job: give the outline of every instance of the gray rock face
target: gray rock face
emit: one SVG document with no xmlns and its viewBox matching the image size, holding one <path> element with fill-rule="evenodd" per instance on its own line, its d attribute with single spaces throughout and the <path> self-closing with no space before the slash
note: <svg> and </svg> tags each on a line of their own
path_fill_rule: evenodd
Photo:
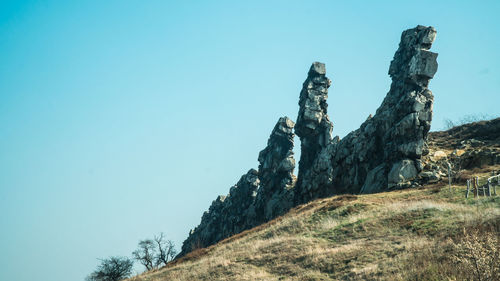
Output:
<svg viewBox="0 0 500 281">
<path fill-rule="evenodd" d="M 251 207 L 256 196 L 257 190 L 259 185 L 258 174 L 257 170 L 251 169 L 244 175 L 240 179 L 237 184 L 230 189 L 229 195 L 225 196 L 219 196 L 212 203 L 208 210 L 203 214 L 200 225 L 190 232 L 189 237 L 184 241 L 180 255 L 182 256 L 191 251 L 199 248 L 203 248 L 216 243 L 232 235 L 240 232 L 253 226 L 249 222 L 247 218 L 253 216 Z"/>
<path fill-rule="evenodd" d="M 474 148 L 476 149 L 470 149 L 465 152 L 460 158 L 460 167 L 468 169 L 487 166 L 496 165 L 500 164 L 500 149 L 496 148 L 484 148 L 480 149 Z"/>
<path fill-rule="evenodd" d="M 334 141 L 323 148 L 310 167 L 300 165 L 298 183 L 295 189 L 296 203 L 302 203 L 320 197 L 343 193 L 367 193 L 383 191 L 389 188 L 408 186 L 421 170 L 419 162 L 423 152 L 425 139 L 430 128 L 432 113 L 433 96 L 427 86 L 437 70 L 437 54 L 429 51 L 436 34 L 435 28 L 430 27 L 418 26 L 403 32 L 399 47 L 390 66 L 389 73 L 392 79 L 391 89 L 373 117 L 369 117 L 360 127 L 338 142 Z"/>
<path fill-rule="evenodd" d="M 190 232 L 189 238 L 183 242 L 181 256 L 195 249 L 206 247 L 237 233 L 267 221 L 288 211 L 293 205 L 293 187 L 295 183 L 295 177 L 293 173 L 295 166 L 295 160 L 293 156 L 293 140 L 294 136 L 293 129 L 295 124 L 288 117 L 281 117 L 275 126 L 268 141 L 267 147 L 259 153 L 259 171 L 252 169 L 240 179 L 236 185 L 231 188 L 228 196 L 220 196 L 213 202 L 208 211 L 204 213 L 200 225 Z"/>
<path fill-rule="evenodd" d="M 388 175 L 388 187 L 396 186 L 398 184 L 410 181 L 415 179 L 418 173 L 417 168 L 412 160 L 405 159 L 398 162 L 394 163 Z"/>
<path fill-rule="evenodd" d="M 259 224 L 275 217 L 283 214 L 291 208 L 293 204 L 293 187 L 295 183 L 295 179 L 293 172 L 295 165 L 295 160 L 293 156 L 294 136 L 293 130 L 295 123 L 287 117 L 282 117 L 278 121 L 271 134 L 266 148 L 260 152 L 258 160 L 260 164 L 259 167 L 259 175 L 260 185 L 255 203 L 256 217 L 255 224 Z"/>
<path fill-rule="evenodd" d="M 333 125 L 327 114 L 327 107 L 328 89 L 331 85 L 331 80 L 326 77 L 326 69 L 324 64 L 319 62 L 314 62 L 310 68 L 307 78 L 303 84 L 303 87 L 300 93 L 299 106 L 299 111 L 295 128 L 295 132 L 301 141 L 301 155 L 299 163 L 300 168 L 298 173 L 299 185 L 304 172 L 309 169 L 320 152 L 324 148 L 330 143 Z"/>
<path fill-rule="evenodd" d="M 419 178 L 420 177 L 422 182 L 429 183 L 434 183 L 439 182 L 439 181 L 441 178 L 440 174 L 436 171 L 424 171 L 419 174 Z"/>
</svg>

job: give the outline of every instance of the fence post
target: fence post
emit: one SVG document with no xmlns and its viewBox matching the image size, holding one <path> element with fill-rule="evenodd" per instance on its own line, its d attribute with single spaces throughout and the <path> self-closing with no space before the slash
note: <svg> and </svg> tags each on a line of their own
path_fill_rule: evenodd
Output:
<svg viewBox="0 0 500 281">
<path fill-rule="evenodd" d="M 489 196 L 490 198 L 491 194 L 491 180 L 488 180 L 487 187 L 487 196 Z"/>
<path fill-rule="evenodd" d="M 494 183 L 493 187 L 494 195 L 497 195 L 496 190 L 496 186 Z M 497 176 L 498 182 L 499 185 L 500 183 L 500 176 Z"/>
<path fill-rule="evenodd" d="M 472 179 L 473 187 L 473 193 L 475 199 L 478 195 L 477 185 L 476 178 L 474 178 Z"/>
<path fill-rule="evenodd" d="M 482 196 L 480 195 L 485 196 L 484 187 L 481 187 L 479 183 L 479 177 L 476 177 L 477 184 L 478 190 L 478 197 Z"/>
<path fill-rule="evenodd" d="M 467 180 L 467 185 L 466 198 L 470 197 L 469 196 L 470 188 L 470 179 Z"/>
<path fill-rule="evenodd" d="M 451 180 L 452 182 L 451 177 L 451 164 L 448 162 L 447 161 L 448 167 L 448 171 L 449 185 L 449 189 L 451 193 Z"/>
<path fill-rule="evenodd" d="M 479 181 L 479 177 L 477 177 L 477 186 L 480 188 L 481 192 L 480 194 L 484 197 L 485 195 L 486 197 L 485 186 L 480 186 Z"/>
</svg>

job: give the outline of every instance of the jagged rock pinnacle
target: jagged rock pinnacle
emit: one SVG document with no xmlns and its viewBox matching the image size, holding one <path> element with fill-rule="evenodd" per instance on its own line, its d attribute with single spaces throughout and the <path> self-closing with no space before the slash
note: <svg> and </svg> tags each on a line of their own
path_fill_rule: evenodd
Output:
<svg viewBox="0 0 500 281">
<path fill-rule="evenodd" d="M 256 224 L 267 221 L 279 215 L 283 214 L 291 208 L 293 203 L 293 194 L 291 189 L 295 183 L 295 179 L 293 172 L 295 165 L 295 160 L 293 156 L 294 136 L 293 130 L 295 123 L 287 117 L 281 117 L 275 126 L 268 141 L 267 147 L 259 153 L 259 175 L 260 185 L 256 200 Z"/>
<path fill-rule="evenodd" d="M 295 129 L 297 135 L 301 141 L 301 155 L 299 163 L 299 173 L 298 177 L 300 181 L 304 171 L 308 170 L 318 155 L 320 151 L 330 143 L 333 125 L 327 114 L 327 107 L 328 89 L 331 85 L 331 80 L 325 76 L 326 72 L 325 64 L 319 62 L 315 62 L 311 65 L 307 78 L 303 84 L 303 87 L 300 93 L 299 106 L 299 111 Z"/>
<path fill-rule="evenodd" d="M 307 202 L 315 198 L 344 193 L 366 193 L 377 192 L 396 187 L 410 186 L 421 169 L 420 160 L 432 117 L 433 95 L 427 87 L 431 79 L 437 71 L 437 54 L 429 51 L 437 33 L 433 27 L 418 26 L 403 32 L 399 46 L 389 68 L 389 74 L 392 79 L 391 87 L 381 106 L 377 110 L 375 115 L 364 122 L 360 128 L 347 135 L 344 139 L 333 141 L 326 147 L 322 149 L 309 168 L 299 165 L 299 177 L 295 192 L 296 203 Z"/>
</svg>

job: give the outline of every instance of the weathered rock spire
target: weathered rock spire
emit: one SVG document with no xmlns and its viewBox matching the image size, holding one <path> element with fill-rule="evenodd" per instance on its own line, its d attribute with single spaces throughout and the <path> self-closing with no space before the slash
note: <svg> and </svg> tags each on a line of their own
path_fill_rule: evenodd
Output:
<svg viewBox="0 0 500 281">
<path fill-rule="evenodd" d="M 275 217 L 283 214 L 291 208 L 293 203 L 293 192 L 292 188 L 295 183 L 295 177 L 293 173 L 295 166 L 295 160 L 293 156 L 294 136 L 293 130 L 295 123 L 287 117 L 281 117 L 275 126 L 268 141 L 266 148 L 260 152 L 258 160 L 260 164 L 258 172 L 260 183 L 255 206 L 257 223 L 265 222 Z"/>
<path fill-rule="evenodd" d="M 315 62 L 311 65 L 307 78 L 303 84 L 303 87 L 300 93 L 299 106 L 299 111 L 295 128 L 295 132 L 301 141 L 301 155 L 299 163 L 299 171 L 298 176 L 299 182 L 303 175 L 311 166 L 313 162 L 317 157 L 321 150 L 327 146 L 330 142 L 333 125 L 327 114 L 327 106 L 328 90 L 332 81 L 325 76 L 326 72 L 325 64 L 319 62 Z"/>
<path fill-rule="evenodd" d="M 395 187 L 410 186 L 417 175 L 422 169 L 420 160 L 432 117 L 433 96 L 427 86 L 437 70 L 437 54 L 429 51 L 436 34 L 434 27 L 418 26 L 403 32 L 399 47 L 390 66 L 389 73 L 392 79 L 391 88 L 375 115 L 364 122 L 359 129 L 355 130 L 339 141 L 332 141 L 316 158 L 310 168 L 303 171 L 300 165 L 298 184 L 295 190 L 295 197 L 298 203 L 307 202 L 315 198 L 344 193 L 367 193 L 376 192 Z"/>
</svg>

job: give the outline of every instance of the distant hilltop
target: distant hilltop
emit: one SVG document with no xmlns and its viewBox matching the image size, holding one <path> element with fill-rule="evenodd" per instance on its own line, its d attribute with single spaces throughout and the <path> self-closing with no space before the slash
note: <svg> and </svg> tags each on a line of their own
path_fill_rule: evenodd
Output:
<svg viewBox="0 0 500 281">
<path fill-rule="evenodd" d="M 251 169 L 230 189 L 228 196 L 218 196 L 203 215 L 200 225 L 190 232 L 182 247 L 180 257 L 195 249 L 209 246 L 223 239 L 268 221 L 285 213 L 295 206 L 319 198 L 340 194 L 374 193 L 400 188 L 415 187 L 440 177 L 440 171 L 430 170 L 421 158 L 430 152 L 425 143 L 431 126 L 433 102 L 433 94 L 427 87 L 437 70 L 437 53 L 429 51 L 437 35 L 434 27 L 419 26 L 402 32 L 400 44 L 388 69 L 393 82 L 388 93 L 374 116 L 370 115 L 360 127 L 342 139 L 337 136 L 332 138 L 333 124 L 327 114 L 328 90 L 333 84 L 326 74 L 325 64 L 318 62 L 312 64 L 300 93 L 298 118 L 295 123 L 287 117 L 281 117 L 272 131 L 265 149 L 260 152 L 258 157 L 259 165 L 258 170 Z M 301 153 L 297 178 L 293 173 L 296 165 L 293 151 L 295 133 L 301 140 Z"/>
</svg>

